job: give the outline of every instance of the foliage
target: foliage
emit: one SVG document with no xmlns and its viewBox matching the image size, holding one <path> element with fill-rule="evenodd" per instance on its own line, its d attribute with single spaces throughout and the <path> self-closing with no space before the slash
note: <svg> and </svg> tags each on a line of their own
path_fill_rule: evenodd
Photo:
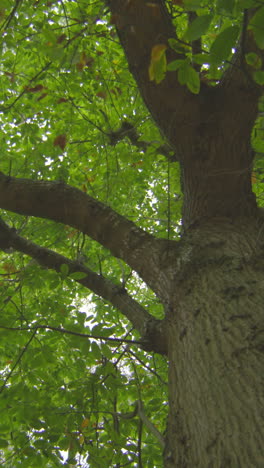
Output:
<svg viewBox="0 0 264 468">
<path fill-rule="evenodd" d="M 175 239 L 179 234 L 181 206 L 181 194 L 178 165 L 173 160 L 173 151 L 164 150 L 165 142 L 150 118 L 128 69 L 109 11 L 102 0 L 50 1 L 2 0 L 0 8 L 1 32 L 1 83 L 0 100 L 1 122 L 1 171 L 13 176 L 66 182 L 99 199 L 156 236 Z M 146 352 L 124 340 L 136 340 L 140 337 L 120 312 L 75 282 L 80 276 L 69 275 L 67 265 L 63 265 L 59 273 L 41 268 L 27 256 L 9 251 L 1 253 L 0 275 L 1 317 L 0 321 L 1 377 L 0 464 L 7 467 L 28 467 L 87 466 L 91 467 L 138 466 L 162 467 L 162 452 L 153 433 L 146 428 L 134 410 L 137 401 L 144 401 L 144 412 L 161 434 L 165 430 L 167 393 L 166 384 L 166 359 Z M 182 1 L 166 1 L 182 38 L 182 60 L 168 65 L 165 59 L 167 50 L 161 43 L 158 55 L 153 51 L 149 78 L 160 84 L 166 74 L 177 70 L 179 82 L 193 93 L 199 93 L 201 79 L 205 79 L 214 85 L 227 68 L 243 22 L 243 9 L 253 6 L 254 0 Z M 126 264 L 110 255 L 104 248 L 74 229 L 47 220 L 23 217 L 3 211 L 0 216 L 26 238 L 60 253 L 68 258 L 77 259 L 92 269 L 117 283 L 122 282 L 128 291 L 157 318 L 162 318 L 162 308 L 152 292 Z M 262 199 L 263 159 L 263 114 L 260 114 L 253 136 L 253 147 L 257 154 L 254 179 L 257 196 Z M 263 48 L 263 32 L 258 26 L 263 23 L 263 7 L 252 20 L 251 26 L 259 46 Z M 195 56 L 190 52 L 190 42 L 202 38 L 203 50 Z M 247 61 L 260 72 L 258 57 L 250 56 Z M 135 129 L 137 137 L 132 139 L 123 129 L 130 125 Z M 188 12 L 196 12 L 197 16 L 193 23 L 188 23 Z M 171 40 L 169 46 L 174 49 L 180 46 Z"/>
</svg>

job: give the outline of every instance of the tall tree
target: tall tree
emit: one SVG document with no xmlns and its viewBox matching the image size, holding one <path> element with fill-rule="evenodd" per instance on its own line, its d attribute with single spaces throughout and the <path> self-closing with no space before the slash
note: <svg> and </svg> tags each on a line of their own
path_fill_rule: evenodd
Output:
<svg viewBox="0 0 264 468">
<path fill-rule="evenodd" d="M 56 1 L 2 0 L 0 8 L 1 30 L 1 163 L 0 184 L 1 309 L 0 328 L 1 339 L 0 436 L 1 464 L 7 467 L 53 467 L 58 466 L 117 467 L 214 468 L 263 467 L 263 390 L 264 218 L 261 210 L 263 167 L 264 4 L 257 0 L 124 0 Z"/>
</svg>

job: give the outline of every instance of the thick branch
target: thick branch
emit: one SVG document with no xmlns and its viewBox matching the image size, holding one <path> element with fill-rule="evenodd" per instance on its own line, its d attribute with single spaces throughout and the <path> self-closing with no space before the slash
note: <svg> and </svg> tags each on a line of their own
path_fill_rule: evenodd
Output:
<svg viewBox="0 0 264 468">
<path fill-rule="evenodd" d="M 173 38 L 177 40 L 176 32 L 163 0 L 158 0 L 151 2 L 147 0 L 135 0 L 131 1 L 117 0 L 109 0 L 112 17 L 112 21 L 115 25 L 122 45 L 126 55 L 130 70 L 136 80 L 141 93 L 146 104 L 152 115 L 170 143 L 174 145 L 189 138 L 187 134 L 198 119 L 199 105 L 198 97 L 189 92 L 185 86 L 179 85 L 176 72 L 167 72 L 164 80 L 159 85 L 150 80 L 148 71 L 153 47 L 159 44 L 168 44 L 168 39 Z M 168 62 L 183 57 L 168 47 L 166 54 Z M 177 127 L 177 136 L 175 131 Z"/>
<path fill-rule="evenodd" d="M 24 215 L 44 218 L 72 226 L 92 238 L 111 251 L 113 255 L 124 260 L 131 268 L 135 270 L 154 291 L 159 293 L 157 277 L 158 273 L 158 258 L 164 245 L 164 241 L 157 239 L 138 227 L 131 221 L 120 215 L 109 207 L 81 191 L 64 183 L 45 181 L 34 181 L 6 176 L 0 172 L 0 208 Z"/>
<path fill-rule="evenodd" d="M 261 89 L 247 75 L 241 64 L 241 47 L 239 61 L 236 57 L 219 86 L 212 87 L 202 81 L 199 95 L 195 95 L 189 92 L 186 86 L 181 86 L 178 82 L 176 72 L 167 72 L 164 80 L 157 84 L 149 79 L 149 67 L 153 46 L 160 44 L 167 45 L 166 55 L 168 63 L 176 59 L 185 57 L 171 49 L 168 45 L 168 38 L 178 39 L 164 0 L 155 0 L 151 2 L 147 0 L 135 0 L 131 1 L 117 0 L 110 0 L 109 4 L 112 14 L 112 21 L 115 25 L 131 71 L 137 83 L 144 100 L 154 119 L 175 149 L 179 161 L 189 164 L 191 159 L 197 160 L 197 151 L 201 145 L 201 138 L 205 140 L 212 129 L 213 133 L 226 118 L 241 128 L 250 120 L 250 132 L 256 116 L 256 110 Z M 247 30 L 245 43 L 244 52 L 256 52 L 256 47 L 252 32 Z M 234 109 L 239 109 L 238 115 L 234 115 Z"/>
<path fill-rule="evenodd" d="M 109 137 L 110 145 L 115 146 L 119 142 L 125 138 L 129 139 L 132 145 L 136 146 L 140 151 L 145 153 L 150 146 L 151 148 L 152 142 L 145 141 L 140 139 L 140 135 L 134 125 L 127 121 L 128 120 L 123 120 L 119 129 L 115 131 L 111 131 L 108 135 Z M 163 155 L 169 160 L 173 162 L 177 161 L 177 157 L 175 153 L 173 155 L 173 148 L 169 144 L 165 143 L 165 144 L 159 146 L 156 150 L 158 153 Z"/>
<path fill-rule="evenodd" d="M 82 279 L 76 279 L 77 282 L 109 302 L 121 312 L 126 318 L 130 320 L 133 325 L 145 339 L 141 342 L 146 349 L 155 351 L 162 354 L 166 353 L 166 337 L 164 334 L 163 321 L 157 320 L 146 311 L 138 302 L 133 299 L 121 285 L 117 285 L 102 276 L 97 274 L 79 262 L 71 260 L 49 249 L 41 247 L 38 245 L 25 239 L 17 234 L 15 230 L 9 227 L 4 221 L 0 219 L 0 248 L 4 250 L 12 248 L 29 256 L 35 260 L 42 267 L 54 270 L 60 273 L 61 269 L 61 265 L 68 265 L 68 276 L 76 272 L 83 272 L 86 276 Z M 147 334 L 149 329 L 151 332 L 149 337 Z M 154 339 L 154 330 L 156 330 L 155 334 L 156 342 Z"/>
<path fill-rule="evenodd" d="M 201 37 L 196 40 L 192 41 L 191 45 L 192 49 L 192 54 L 197 54 L 202 53 L 202 42 Z M 188 12 L 188 18 L 189 26 L 198 16 L 196 12 L 196 11 L 192 11 Z M 194 67 L 199 73 L 201 70 L 201 65 L 195 64 L 194 62 Z"/>
</svg>

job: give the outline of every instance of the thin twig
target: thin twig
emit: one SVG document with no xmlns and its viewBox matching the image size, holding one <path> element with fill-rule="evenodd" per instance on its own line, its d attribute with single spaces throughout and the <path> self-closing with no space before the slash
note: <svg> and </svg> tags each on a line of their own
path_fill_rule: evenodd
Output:
<svg viewBox="0 0 264 468">
<path fill-rule="evenodd" d="M 15 363 L 8 374 L 4 381 L 4 382 L 0 389 L 0 394 L 2 393 L 8 381 L 11 377 L 14 371 L 21 360 L 24 354 L 28 348 L 31 342 L 35 336 L 37 331 L 37 329 L 33 329 L 33 332 L 30 338 L 20 353 Z M 32 330 L 32 328 L 28 328 L 28 330 Z M 4 328 L 6 327 L 1 327 Z"/>
<path fill-rule="evenodd" d="M 0 30 L 5 29 L 8 27 L 14 17 L 19 5 L 22 1 L 23 0 L 16 0 L 16 2 L 12 10 L 5 21 L 3 23 L 0 28 Z"/>
<path fill-rule="evenodd" d="M 140 345 L 143 343 L 140 341 L 132 340 L 120 338 L 114 338 L 88 334 L 77 332 L 72 331 L 61 327 L 57 327 L 45 325 L 39 325 L 31 327 L 32 326 L 26 327 L 8 327 L 0 325 L 0 329 L 3 329 L 11 331 L 30 331 L 30 330 L 35 332 L 41 329 L 51 330 L 54 331 L 66 334 L 68 334 L 76 336 L 83 338 L 88 338 L 98 340 L 102 340 L 114 342 L 134 344 L 136 345 Z"/>
</svg>

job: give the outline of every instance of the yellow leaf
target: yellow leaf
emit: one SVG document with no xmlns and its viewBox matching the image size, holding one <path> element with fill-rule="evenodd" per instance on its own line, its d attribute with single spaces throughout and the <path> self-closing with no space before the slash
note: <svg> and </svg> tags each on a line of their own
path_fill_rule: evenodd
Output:
<svg viewBox="0 0 264 468">
<path fill-rule="evenodd" d="M 154 46 L 153 47 L 151 53 L 151 59 L 148 71 L 149 73 L 149 77 L 150 81 L 155 81 L 157 85 L 158 84 L 164 79 L 166 72 L 167 68 L 167 64 L 165 50 L 166 52 L 167 46 L 164 44 L 158 44 Z"/>
<path fill-rule="evenodd" d="M 151 62 L 149 66 L 148 73 L 149 71 L 149 77 L 150 81 L 153 81 L 155 77 L 154 66 L 153 67 L 153 62 Z"/>
<path fill-rule="evenodd" d="M 87 418 L 83 419 L 83 420 L 81 424 L 81 428 L 83 429 L 86 428 L 89 424 L 90 420 Z"/>
<path fill-rule="evenodd" d="M 151 53 L 151 62 L 155 62 L 160 61 L 161 58 L 164 54 L 167 48 L 168 47 L 164 44 L 158 44 L 154 46 L 153 47 Z"/>
</svg>

